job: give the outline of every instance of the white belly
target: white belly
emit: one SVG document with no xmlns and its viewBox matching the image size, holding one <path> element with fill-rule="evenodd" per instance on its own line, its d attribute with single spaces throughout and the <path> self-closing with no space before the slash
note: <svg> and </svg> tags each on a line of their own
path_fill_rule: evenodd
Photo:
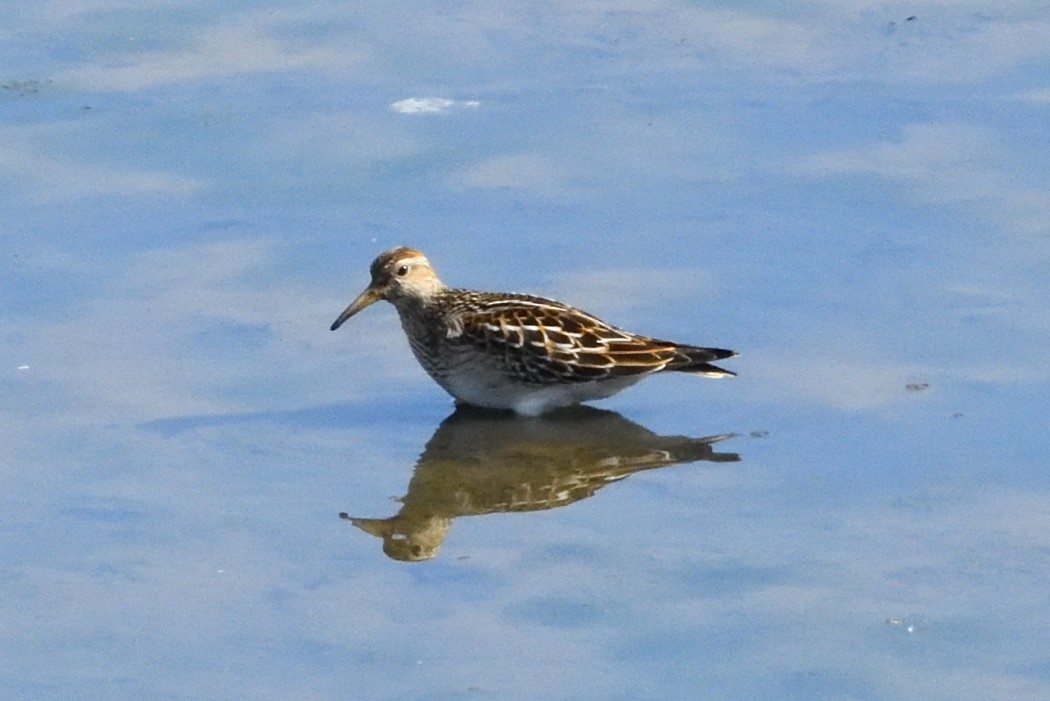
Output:
<svg viewBox="0 0 1050 701">
<path fill-rule="evenodd" d="M 534 416 L 556 408 L 608 397 L 635 383 L 644 376 L 604 380 L 599 382 L 571 383 L 540 386 L 526 384 L 508 383 L 505 377 L 493 375 L 486 377 L 484 373 L 462 373 L 438 381 L 444 388 L 459 401 L 476 406 L 497 409 L 509 409 L 521 414 Z"/>
</svg>

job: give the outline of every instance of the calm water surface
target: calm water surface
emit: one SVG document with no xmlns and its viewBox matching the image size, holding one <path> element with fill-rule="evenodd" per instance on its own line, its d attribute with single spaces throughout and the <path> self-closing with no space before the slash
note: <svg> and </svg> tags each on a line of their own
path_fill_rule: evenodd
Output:
<svg viewBox="0 0 1050 701">
<path fill-rule="evenodd" d="M 475 4 L 130 3 L 85 1 L 0 7 L 0 507 L 0 696 L 6 699 L 1032 699 L 1050 699 L 1050 431 L 1050 12 L 1037 3 L 809 3 L 543 3 L 518 10 Z M 459 411 L 413 362 L 391 307 L 377 304 L 333 335 L 327 325 L 366 283 L 370 259 L 397 243 L 421 247 L 450 284 L 556 295 L 640 333 L 738 349 L 733 381 L 658 376 L 592 408 L 529 420 Z"/>
</svg>

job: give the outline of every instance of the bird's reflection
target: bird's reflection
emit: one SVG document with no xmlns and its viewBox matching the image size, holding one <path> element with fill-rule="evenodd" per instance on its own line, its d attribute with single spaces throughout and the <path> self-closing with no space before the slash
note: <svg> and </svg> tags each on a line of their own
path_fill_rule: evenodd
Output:
<svg viewBox="0 0 1050 701">
<path fill-rule="evenodd" d="M 442 422 L 421 454 L 398 512 L 389 518 L 362 518 L 339 514 L 358 528 L 382 539 L 384 552 L 393 559 L 409 561 L 432 559 L 441 547 L 453 519 L 460 516 L 542 510 L 560 507 L 591 496 L 604 486 L 639 471 L 698 461 L 731 462 L 739 460 L 738 453 L 716 452 L 711 446 L 730 434 L 705 437 L 660 436 L 614 412 L 579 405 L 534 419 L 462 406 Z"/>
</svg>

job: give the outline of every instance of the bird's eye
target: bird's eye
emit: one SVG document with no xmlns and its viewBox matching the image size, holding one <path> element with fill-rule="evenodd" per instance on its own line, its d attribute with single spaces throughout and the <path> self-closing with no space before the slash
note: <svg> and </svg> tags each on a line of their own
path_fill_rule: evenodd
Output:
<svg viewBox="0 0 1050 701">
<path fill-rule="evenodd" d="M 407 274 L 409 270 L 409 265 L 402 265 L 397 269 L 396 274 L 399 276 L 403 276 Z"/>
</svg>

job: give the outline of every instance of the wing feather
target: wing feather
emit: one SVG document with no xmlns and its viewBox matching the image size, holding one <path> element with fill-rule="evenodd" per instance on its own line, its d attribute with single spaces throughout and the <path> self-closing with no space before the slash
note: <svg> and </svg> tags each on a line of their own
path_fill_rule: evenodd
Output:
<svg viewBox="0 0 1050 701">
<path fill-rule="evenodd" d="M 463 329 L 461 339 L 504 359 L 509 370 L 529 380 L 541 382 L 557 379 L 561 381 L 584 382 L 651 373 L 664 369 L 679 357 L 675 344 L 629 333 L 582 311 L 554 301 L 530 296 L 495 296 L 473 299 L 469 309 L 461 310 L 456 316 L 456 324 Z"/>
</svg>

